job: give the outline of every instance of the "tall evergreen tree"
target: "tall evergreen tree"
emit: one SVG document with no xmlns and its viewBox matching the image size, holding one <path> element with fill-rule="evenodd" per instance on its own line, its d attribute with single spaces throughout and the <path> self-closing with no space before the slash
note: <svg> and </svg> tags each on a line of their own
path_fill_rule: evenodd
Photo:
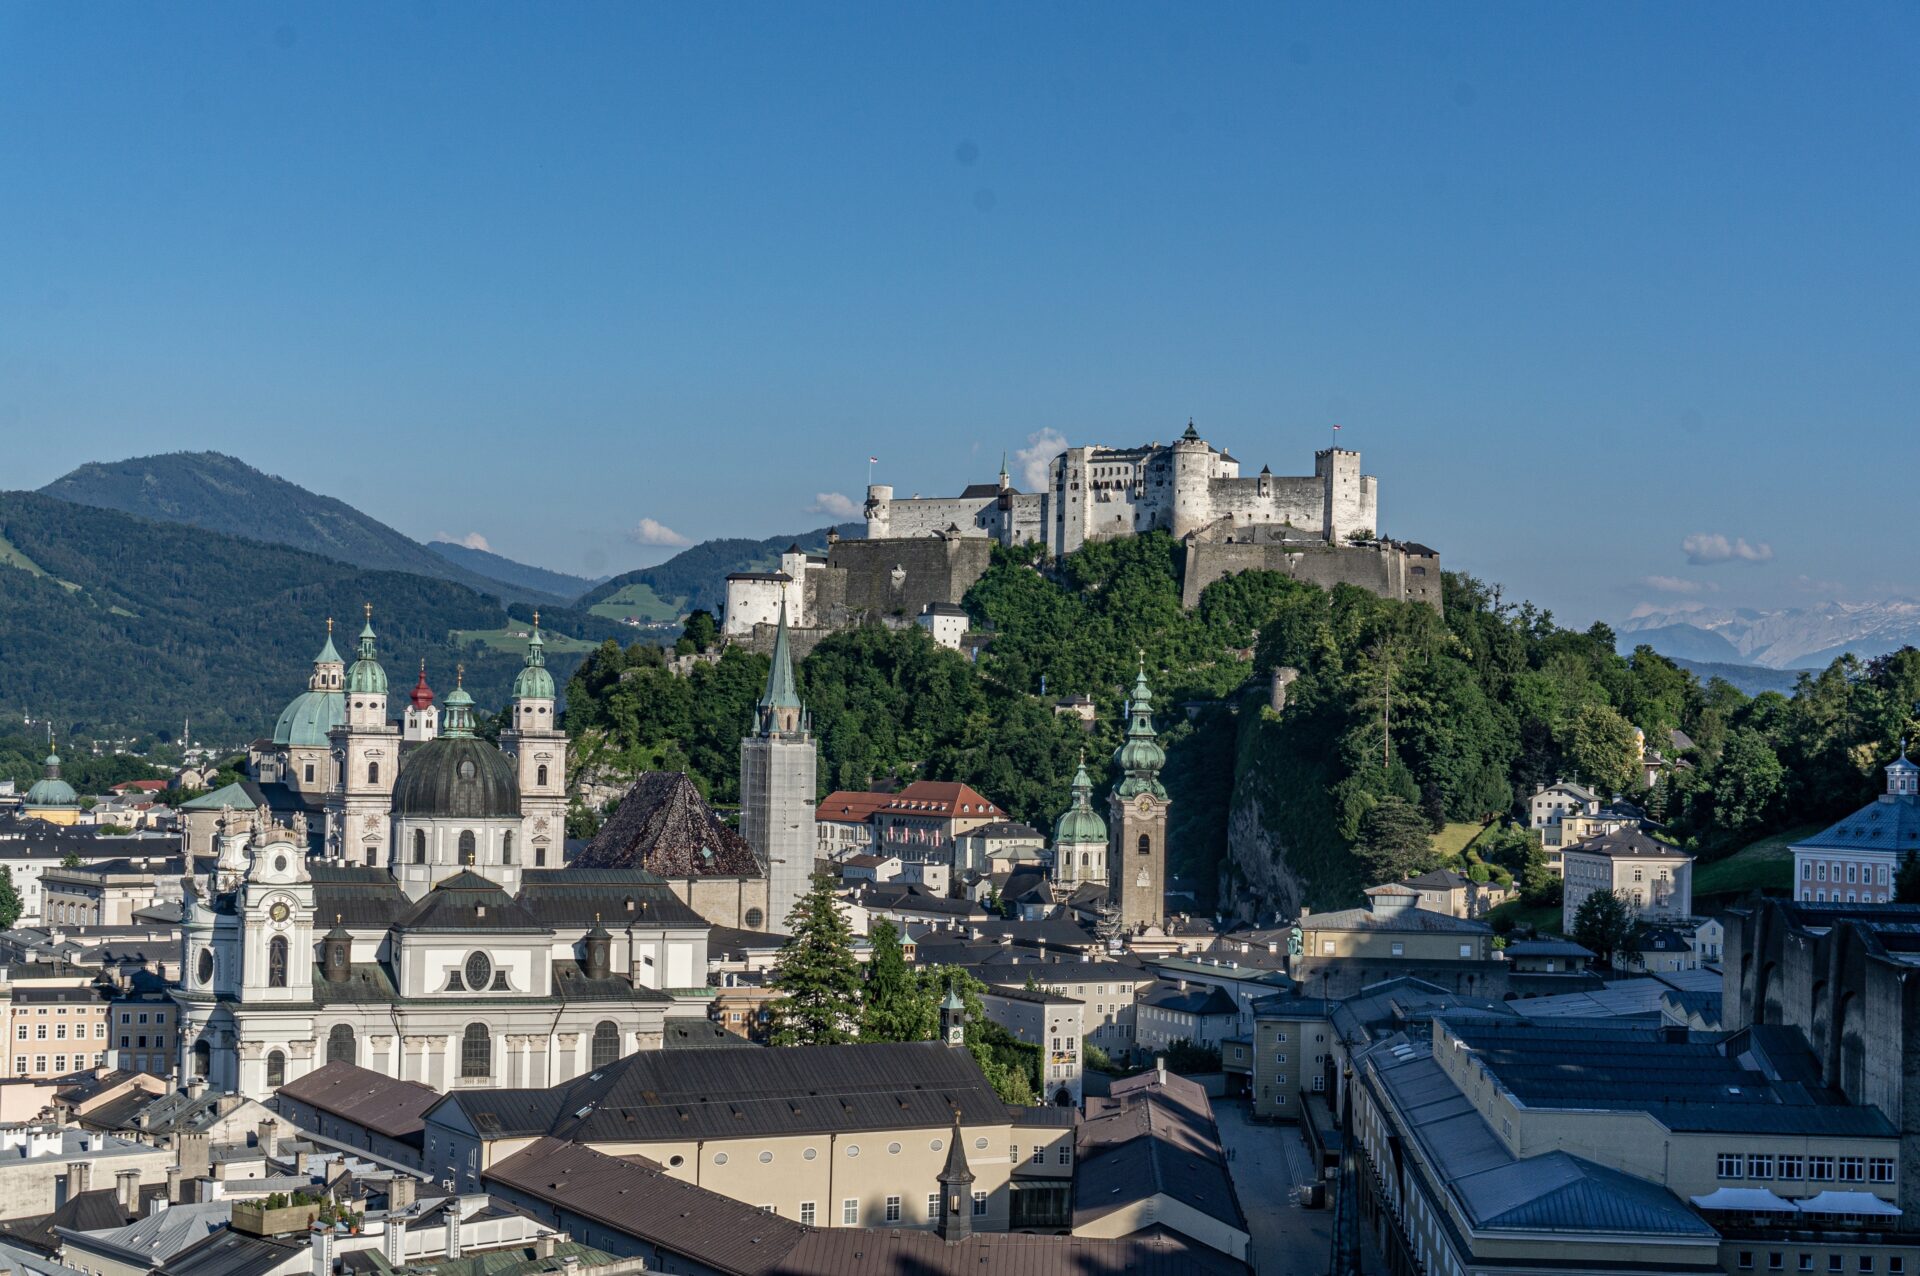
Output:
<svg viewBox="0 0 1920 1276">
<path fill-rule="evenodd" d="M 1615 954 L 1625 950 L 1631 939 L 1637 924 L 1635 911 L 1631 903 L 1619 892 L 1596 890 L 1581 903 L 1575 914 L 1572 939 L 1593 952 L 1603 965 L 1610 963 Z"/>
<path fill-rule="evenodd" d="M 860 1025 L 862 982 L 849 922 L 836 906 L 831 877 L 817 873 L 809 893 L 801 899 L 787 919 L 789 939 L 782 948 L 772 983 L 781 995 L 772 1003 L 770 1041 L 775 1046 L 848 1043 L 855 1040 Z"/>
<path fill-rule="evenodd" d="M 927 983 L 917 978 L 906 964 L 898 930 L 891 920 L 882 919 L 874 923 L 869 936 L 871 951 L 866 970 L 866 982 L 859 1035 L 862 1041 L 912 1042 L 934 1039 L 939 1029 L 938 1002 Z"/>
<path fill-rule="evenodd" d="M 23 910 L 22 901 L 13 881 L 10 866 L 0 865 L 0 931 L 12 928 Z"/>
</svg>

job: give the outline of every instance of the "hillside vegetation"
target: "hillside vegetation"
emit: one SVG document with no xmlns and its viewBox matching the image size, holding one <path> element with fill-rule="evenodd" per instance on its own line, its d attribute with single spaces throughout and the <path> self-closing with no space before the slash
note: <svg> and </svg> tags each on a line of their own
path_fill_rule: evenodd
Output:
<svg viewBox="0 0 1920 1276">
<path fill-rule="evenodd" d="M 773 570 L 782 552 L 795 543 L 812 554 L 826 553 L 828 532 L 835 531 L 844 539 L 864 536 L 864 523 L 852 523 L 790 535 L 783 534 L 757 540 L 745 538 L 720 538 L 699 543 L 659 564 L 609 578 L 578 599 L 574 606 L 616 619 L 631 615 L 643 620 L 671 620 L 697 609 L 720 615 L 725 605 L 725 577 L 732 572 Z"/>
<path fill-rule="evenodd" d="M 503 704 L 521 659 L 515 651 L 456 644 L 455 630 L 495 631 L 507 622 L 499 601 L 449 581 L 400 572 L 356 569 L 331 558 L 27 493 L 0 493 L 0 537 L 14 549 L 0 570 L 0 706 L 52 718 L 64 738 L 77 729 L 98 737 L 145 731 L 176 732 L 190 714 L 196 737 L 237 742 L 269 731 L 287 700 L 303 689 L 330 615 L 338 619 L 343 654 L 359 629 L 363 603 L 372 602 L 382 658 L 397 696 L 409 687 L 422 657 L 440 694 L 451 688 L 454 662 L 467 661 L 467 687 L 484 708 Z M 578 657 L 555 654 L 556 675 L 564 677 Z"/>
<path fill-rule="evenodd" d="M 1180 609 L 1179 547 L 1164 534 L 1093 544 L 1048 568 L 1026 550 L 1003 550 L 965 601 L 994 639 L 977 665 L 932 643 L 922 631 L 866 627 L 823 641 L 797 671 L 821 747 L 821 791 L 923 777 L 969 781 L 1024 820 L 1046 827 L 1067 802 L 1067 782 L 1082 747 L 1104 786 L 1125 690 L 1144 651 L 1174 799 L 1170 847 L 1177 883 L 1211 904 L 1218 888 L 1251 911 L 1352 905 L 1359 887 L 1441 862 L 1432 832 L 1513 814 L 1534 786 L 1563 775 L 1641 799 L 1708 862 L 1770 830 L 1847 811 L 1870 796 L 1920 693 L 1920 654 L 1907 650 L 1868 665 L 1842 660 L 1785 696 L 1747 697 L 1723 681 L 1702 681 L 1645 647 L 1621 657 L 1606 627 L 1569 632 L 1532 607 L 1500 606 L 1477 580 L 1448 576 L 1445 615 L 1343 586 L 1330 591 L 1259 571 L 1215 582 L 1192 612 Z M 667 674 L 660 650 L 606 643 L 583 664 L 569 687 L 570 723 L 586 737 L 593 761 L 617 772 L 653 765 L 686 768 L 716 801 L 737 800 L 738 743 L 765 678 L 766 660 L 735 649 L 686 680 Z M 1485 870 L 1543 892 L 1540 852 L 1522 831 L 1494 829 L 1463 853 Z M 1637 789 L 1634 728 L 1659 744 L 1677 726 L 1695 740 L 1688 764 L 1650 793 Z M 1058 696 L 1089 693 L 1100 711 L 1091 733 L 1051 712 Z M 1299 670 L 1282 716 L 1265 708 L 1267 673 L 1280 664 Z"/>
</svg>

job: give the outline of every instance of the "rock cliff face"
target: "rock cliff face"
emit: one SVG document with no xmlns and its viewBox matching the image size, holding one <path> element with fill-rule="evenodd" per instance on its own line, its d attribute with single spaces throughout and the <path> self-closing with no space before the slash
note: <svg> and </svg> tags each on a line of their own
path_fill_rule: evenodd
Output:
<svg viewBox="0 0 1920 1276">
<path fill-rule="evenodd" d="M 1229 863 L 1223 867 L 1222 899 L 1224 908 L 1249 921 L 1296 915 L 1304 893 L 1301 881 L 1288 866 L 1283 848 L 1263 821 L 1260 799 L 1250 786 L 1237 785 L 1228 820 Z"/>
<path fill-rule="evenodd" d="M 1336 778 L 1330 760 L 1314 752 L 1285 716 L 1248 702 L 1242 709 L 1228 820 L 1226 857 L 1223 866 L 1223 907 L 1249 918 L 1294 917 L 1303 905 L 1321 909 L 1346 905 L 1363 884 L 1351 856 L 1334 831 L 1331 787 Z"/>
</svg>

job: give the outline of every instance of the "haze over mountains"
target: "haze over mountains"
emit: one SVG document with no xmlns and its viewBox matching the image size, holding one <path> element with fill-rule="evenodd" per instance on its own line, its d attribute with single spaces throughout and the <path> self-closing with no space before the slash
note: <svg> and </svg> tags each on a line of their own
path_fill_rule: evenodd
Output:
<svg viewBox="0 0 1920 1276">
<path fill-rule="evenodd" d="M 1614 627 L 1624 647 L 1644 642 L 1667 656 L 1688 661 L 1754 665 L 1780 670 L 1822 667 L 1848 651 L 1866 659 L 1909 645 L 1920 646 L 1920 600 L 1896 599 L 1872 603 L 1829 602 L 1808 607 L 1770 610 L 1716 609 L 1695 604 L 1663 610 L 1642 609 Z"/>
</svg>

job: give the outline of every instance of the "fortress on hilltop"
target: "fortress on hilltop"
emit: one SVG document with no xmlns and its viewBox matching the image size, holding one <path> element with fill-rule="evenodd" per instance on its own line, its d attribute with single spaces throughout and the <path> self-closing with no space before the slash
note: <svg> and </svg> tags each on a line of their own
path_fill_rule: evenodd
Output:
<svg viewBox="0 0 1920 1276">
<path fill-rule="evenodd" d="M 1327 587 L 1347 583 L 1387 597 L 1442 605 L 1438 554 L 1426 546 L 1378 536 L 1378 479 L 1362 472 L 1359 451 L 1321 448 L 1309 476 L 1241 475 L 1240 460 L 1202 439 L 1191 422 L 1174 442 L 1123 448 L 1089 445 L 1065 449 L 1049 463 L 1045 490 L 1028 493 L 1013 487 L 1003 459 L 997 482 L 970 484 L 954 497 L 897 497 L 889 484 L 867 487 L 865 541 L 834 540 L 825 556 L 789 550 L 775 570 L 729 576 L 724 631 L 735 640 L 768 649 L 783 605 L 802 653 L 823 635 L 868 618 L 907 624 L 935 607 L 955 607 L 990 564 L 991 544 L 1041 544 L 1056 558 L 1095 541 L 1156 531 L 1167 531 L 1185 547 L 1184 604 L 1194 606 L 1208 583 L 1245 570 L 1273 570 Z"/>
</svg>

